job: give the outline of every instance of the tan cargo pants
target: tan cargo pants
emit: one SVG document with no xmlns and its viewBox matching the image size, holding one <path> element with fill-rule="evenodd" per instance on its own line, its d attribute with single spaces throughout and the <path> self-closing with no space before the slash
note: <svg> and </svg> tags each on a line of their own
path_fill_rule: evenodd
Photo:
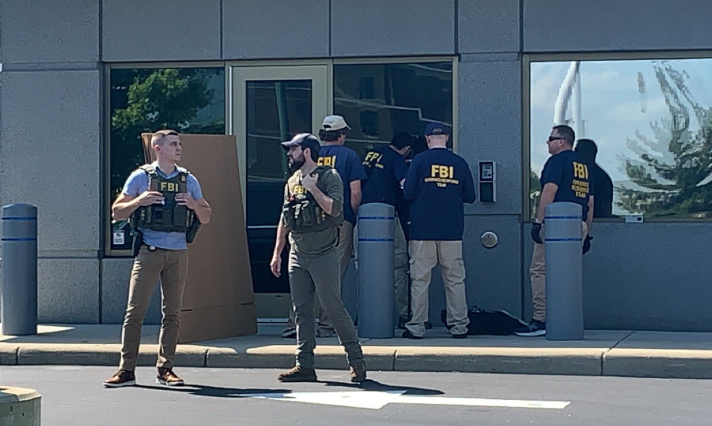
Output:
<svg viewBox="0 0 712 426">
<path fill-rule="evenodd" d="M 463 334 L 468 332 L 467 327 L 469 323 L 465 286 L 465 270 L 462 252 L 462 241 L 410 241 L 409 246 L 410 257 L 411 295 L 412 318 L 406 325 L 406 329 L 416 336 L 423 336 L 425 332 L 425 323 L 428 319 L 429 302 L 428 291 L 431 280 L 431 274 L 432 268 L 439 264 L 441 268 L 441 274 L 445 290 L 446 299 L 447 319 L 451 334 Z"/>
<path fill-rule="evenodd" d="M 533 313 L 532 318 L 534 321 L 546 322 L 546 269 L 545 248 L 544 244 L 539 244 L 535 243 L 530 269 L 530 277 L 532 296 Z M 582 236 L 585 238 L 587 234 L 587 224 L 582 221 Z M 540 235 L 543 241 L 545 237 L 544 225 L 542 225 Z"/>
<path fill-rule="evenodd" d="M 131 371 L 135 370 L 141 337 L 141 329 L 156 283 L 160 277 L 161 286 L 162 314 L 157 367 L 173 368 L 173 361 L 179 336 L 180 314 L 182 303 L 182 298 L 188 271 L 188 250 L 166 250 L 158 248 L 152 251 L 145 245 L 140 248 L 139 255 L 135 258 L 131 275 L 128 302 L 122 332 L 122 343 L 120 369 Z"/>
</svg>

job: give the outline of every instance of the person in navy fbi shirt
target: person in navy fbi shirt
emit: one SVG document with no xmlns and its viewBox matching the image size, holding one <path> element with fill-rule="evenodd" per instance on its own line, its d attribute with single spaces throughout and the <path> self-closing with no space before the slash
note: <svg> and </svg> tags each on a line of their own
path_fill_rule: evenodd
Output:
<svg viewBox="0 0 712 426">
<path fill-rule="evenodd" d="M 366 153 L 363 164 L 367 177 L 364 184 L 362 204 L 377 203 L 389 204 L 395 208 L 401 203 L 403 198 L 402 189 L 408 170 L 405 158 L 411 149 L 413 138 L 407 133 L 401 132 L 394 135 L 389 145 L 378 146 Z M 394 249 L 394 286 L 396 307 L 399 314 L 398 328 L 404 328 L 408 319 L 408 291 L 406 274 L 408 259 L 407 244 L 404 229 L 397 213 L 395 220 Z"/>
<path fill-rule="evenodd" d="M 532 320 L 530 324 L 515 331 L 517 335 L 527 337 L 545 336 L 546 332 L 546 284 L 545 251 L 543 231 L 546 206 L 554 202 L 572 202 L 582 205 L 582 215 L 583 255 L 590 249 L 591 238 L 588 234 L 592 224 L 594 207 L 593 182 L 588 165 L 573 149 L 575 138 L 575 132 L 570 126 L 558 125 L 553 128 L 547 140 L 548 152 L 552 155 L 545 164 L 540 179 L 542 189 L 536 216 L 533 222 L 531 237 L 535 243 L 530 270 L 533 311 Z"/>
<path fill-rule="evenodd" d="M 428 316 L 428 289 L 431 279 L 431 269 L 440 263 L 446 297 L 447 323 L 453 338 L 467 338 L 469 322 L 465 286 L 465 270 L 462 252 L 462 242 L 464 226 L 464 203 L 474 203 L 476 197 L 473 178 L 467 162 L 461 157 L 448 150 L 446 146 L 449 139 L 448 128 L 441 123 L 431 123 L 425 128 L 428 150 L 416 156 L 411 163 L 404 185 L 404 198 L 410 202 L 410 232 L 409 252 L 411 259 L 411 298 L 412 318 L 407 324 L 402 337 L 421 340 L 425 333 Z"/>
</svg>

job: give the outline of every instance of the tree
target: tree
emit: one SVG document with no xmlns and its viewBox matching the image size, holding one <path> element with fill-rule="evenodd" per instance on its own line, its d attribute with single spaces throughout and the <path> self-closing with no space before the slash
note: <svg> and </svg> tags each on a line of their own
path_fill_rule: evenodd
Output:
<svg viewBox="0 0 712 426">
<path fill-rule="evenodd" d="M 635 188 L 622 185 L 617 188 L 620 195 L 616 205 L 630 212 L 642 212 L 651 217 L 668 216 L 707 217 L 712 206 L 712 108 L 705 108 L 696 102 L 686 83 L 688 73 L 675 70 L 666 62 L 655 62 L 653 67 L 670 114 L 669 118 L 654 121 L 650 123 L 653 139 L 648 138 L 639 131 L 635 131 L 635 139 L 628 138 L 627 145 L 640 159 L 626 159 L 624 169 Z M 691 130 L 691 112 L 698 126 L 698 131 Z"/>
<path fill-rule="evenodd" d="M 144 132 L 154 132 L 163 128 L 174 129 L 182 133 L 208 133 L 225 134 L 224 115 L 204 125 L 194 123 L 200 110 L 208 106 L 215 96 L 215 91 L 209 88 L 209 82 L 216 74 L 224 72 L 219 68 L 190 68 L 172 69 L 123 69 L 111 71 L 111 179 L 112 197 L 117 194 L 126 178 L 136 167 L 144 162 L 140 139 L 140 134 Z"/>
</svg>

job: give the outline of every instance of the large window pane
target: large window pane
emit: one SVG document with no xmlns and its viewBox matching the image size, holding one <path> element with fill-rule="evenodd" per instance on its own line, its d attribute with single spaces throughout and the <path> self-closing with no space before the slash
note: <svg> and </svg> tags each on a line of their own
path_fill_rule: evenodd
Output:
<svg viewBox="0 0 712 426">
<path fill-rule="evenodd" d="M 611 177 L 613 183 L 612 216 L 640 213 L 650 218 L 694 219 L 712 217 L 712 94 L 710 90 L 712 71 L 712 59 L 685 59 L 681 60 L 632 60 L 564 62 L 540 62 L 531 64 L 530 110 L 531 126 L 531 200 L 538 196 L 538 176 L 548 156 L 545 141 L 554 122 L 570 124 L 577 132 L 577 138 L 593 139 L 598 146 L 597 164 Z M 571 76 L 580 86 L 571 84 Z M 580 89 L 580 103 L 576 94 Z"/>
<path fill-rule="evenodd" d="M 111 91 L 110 108 L 110 197 L 112 202 L 118 195 L 127 176 L 144 162 L 140 139 L 141 132 L 152 132 L 168 127 L 183 133 L 225 134 L 225 77 L 223 68 L 155 68 L 153 69 L 112 69 L 110 76 Z M 131 243 L 128 233 L 124 232 L 123 245 L 113 239 L 111 249 L 128 249 Z M 114 231 L 125 230 L 125 221 L 113 224 Z"/>
<path fill-rule="evenodd" d="M 347 64 L 334 66 L 334 113 L 343 116 L 352 129 L 347 138 L 347 145 L 356 151 L 363 157 L 368 149 L 375 144 L 388 143 L 396 132 L 405 132 L 422 137 L 424 130 L 428 123 L 439 120 L 451 127 L 453 122 L 452 61 L 431 63 L 383 64 L 367 64 L 363 65 Z M 426 150 L 421 137 L 421 144 L 416 151 Z"/>
</svg>

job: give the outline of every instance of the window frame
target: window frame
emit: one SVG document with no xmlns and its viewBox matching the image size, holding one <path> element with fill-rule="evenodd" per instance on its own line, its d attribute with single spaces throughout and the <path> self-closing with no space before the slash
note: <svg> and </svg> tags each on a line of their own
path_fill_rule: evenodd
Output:
<svg viewBox="0 0 712 426">
<path fill-rule="evenodd" d="M 652 60 L 712 59 L 712 50 L 681 50 L 679 51 L 646 51 L 624 52 L 576 52 L 554 53 L 541 53 L 523 54 L 522 59 L 522 175 L 522 223 L 529 223 L 533 220 L 529 205 L 531 161 L 531 64 L 542 62 L 598 61 Z M 712 223 L 712 218 L 693 219 L 689 218 L 666 218 L 644 218 L 644 223 Z M 595 218 L 593 223 L 625 223 L 625 216 L 614 218 Z"/>
<path fill-rule="evenodd" d="M 308 65 L 327 65 L 328 114 L 333 114 L 333 71 L 334 65 L 352 64 L 357 65 L 411 63 L 452 62 L 452 67 L 453 151 L 458 152 L 459 139 L 458 116 L 459 110 L 458 73 L 459 55 L 448 55 L 446 56 L 434 56 L 362 57 L 288 60 L 244 60 L 200 61 L 193 62 L 185 61 L 103 63 L 102 114 L 102 161 L 100 174 L 103 180 L 102 187 L 102 205 L 100 221 L 100 246 L 104 248 L 99 258 L 125 258 L 133 256 L 130 250 L 111 249 L 112 231 L 110 216 L 112 202 L 110 185 L 111 157 L 111 70 L 140 68 L 145 69 L 178 68 L 224 68 L 225 76 L 225 135 L 233 128 L 232 67 L 261 66 Z"/>
</svg>

